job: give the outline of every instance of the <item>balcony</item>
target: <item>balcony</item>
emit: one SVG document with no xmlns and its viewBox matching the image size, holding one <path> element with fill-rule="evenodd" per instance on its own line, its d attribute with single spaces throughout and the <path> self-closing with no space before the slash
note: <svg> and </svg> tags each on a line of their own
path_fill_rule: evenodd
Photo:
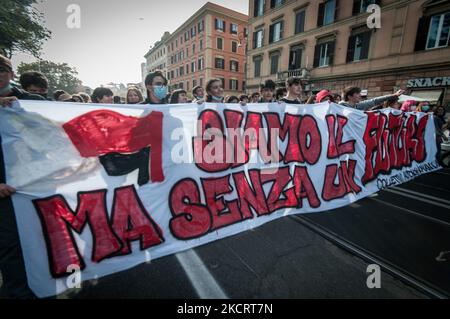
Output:
<svg viewBox="0 0 450 319">
<path fill-rule="evenodd" d="M 297 69 L 286 71 L 278 72 L 277 75 L 277 81 L 284 81 L 291 77 L 296 76 L 294 77 L 299 77 L 306 80 L 309 79 L 310 75 L 309 71 L 305 68 L 299 68 L 301 69 Z"/>
</svg>

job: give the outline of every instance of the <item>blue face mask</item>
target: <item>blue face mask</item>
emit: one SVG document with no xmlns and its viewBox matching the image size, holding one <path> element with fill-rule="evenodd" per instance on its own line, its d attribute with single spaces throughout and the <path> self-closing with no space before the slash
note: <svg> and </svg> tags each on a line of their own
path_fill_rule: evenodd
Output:
<svg viewBox="0 0 450 319">
<path fill-rule="evenodd" d="M 223 101 L 223 97 L 212 96 L 212 100 L 218 102 L 222 102 Z"/>
<path fill-rule="evenodd" d="M 431 108 L 427 105 L 426 105 L 422 107 L 422 111 L 424 112 L 428 112 L 430 109 Z"/>
<path fill-rule="evenodd" d="M 155 86 L 153 90 L 153 92 L 156 98 L 160 99 L 158 100 L 163 100 L 167 95 L 168 91 L 167 86 Z"/>
<path fill-rule="evenodd" d="M 5 94 L 10 92 L 12 89 L 12 85 L 9 83 L 6 87 L 2 88 L 0 88 L 0 96 L 5 95 Z"/>
</svg>

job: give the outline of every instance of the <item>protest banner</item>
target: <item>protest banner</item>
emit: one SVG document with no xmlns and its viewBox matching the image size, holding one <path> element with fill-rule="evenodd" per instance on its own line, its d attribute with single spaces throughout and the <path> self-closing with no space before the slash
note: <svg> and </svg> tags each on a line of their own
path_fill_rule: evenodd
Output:
<svg viewBox="0 0 450 319">
<path fill-rule="evenodd" d="M 307 213 L 317 213 L 349 205 L 382 189 L 406 182 L 420 175 L 437 170 L 435 132 L 432 115 L 423 113 L 403 113 L 392 109 L 366 113 L 339 105 L 326 103 L 313 105 L 251 104 L 246 106 L 218 104 L 148 105 L 122 106 L 31 101 L 21 101 L 10 108 L 0 108 L 0 134 L 7 182 L 19 191 L 12 198 L 30 287 L 40 298 L 59 294 L 68 288 L 67 279 L 74 269 L 79 269 L 83 281 L 97 278 L 133 267 L 141 263 L 189 249 L 248 230 L 287 215 Z"/>
</svg>

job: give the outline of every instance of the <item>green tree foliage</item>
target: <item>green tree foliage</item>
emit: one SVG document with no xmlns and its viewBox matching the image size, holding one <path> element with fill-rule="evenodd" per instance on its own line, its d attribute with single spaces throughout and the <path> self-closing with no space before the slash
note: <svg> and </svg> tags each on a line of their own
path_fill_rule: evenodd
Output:
<svg viewBox="0 0 450 319">
<path fill-rule="evenodd" d="M 39 61 L 41 62 L 25 63 L 22 62 L 18 67 L 17 72 L 19 76 L 25 72 L 30 71 L 38 71 L 44 74 L 47 78 L 49 82 L 49 95 L 60 89 L 65 91 L 71 94 L 77 93 L 77 89 L 82 83 L 77 77 L 78 73 L 76 70 L 65 63 L 58 64 L 53 62 L 47 61 Z"/>
<path fill-rule="evenodd" d="M 0 53 L 10 57 L 12 56 L 13 52 L 18 51 L 28 53 L 38 58 L 43 44 L 43 43 L 50 38 L 51 32 L 43 26 L 43 14 L 36 9 L 33 5 L 39 0 L 1 0 L 0 9 Z"/>
</svg>

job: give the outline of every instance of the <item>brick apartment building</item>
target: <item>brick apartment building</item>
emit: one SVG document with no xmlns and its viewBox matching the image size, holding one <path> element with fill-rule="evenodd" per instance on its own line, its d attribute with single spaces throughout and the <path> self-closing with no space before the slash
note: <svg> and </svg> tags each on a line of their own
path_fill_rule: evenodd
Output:
<svg viewBox="0 0 450 319">
<path fill-rule="evenodd" d="M 293 75 L 300 76 L 305 80 L 307 93 L 325 88 L 337 93 L 349 85 L 355 85 L 368 90 L 369 97 L 377 96 L 391 93 L 399 88 L 407 88 L 409 94 L 424 98 L 447 106 L 450 102 L 450 0 L 322 0 L 318 1 L 298 0 L 249 0 L 250 15 L 247 60 L 247 92 L 257 91 L 260 83 L 267 79 L 271 79 L 282 85 L 287 77 Z M 373 12 L 366 13 L 369 4 L 378 4 L 381 9 L 381 28 L 368 28 L 367 19 Z"/>
<path fill-rule="evenodd" d="M 245 51 L 246 37 L 245 39 L 248 16 L 224 7 L 208 2 L 168 37 L 165 41 L 168 57 L 168 75 L 171 89 L 183 88 L 189 92 L 197 85 L 206 86 L 206 82 L 212 78 L 220 78 L 223 82 L 225 94 L 238 94 L 244 92 L 246 55 Z"/>
</svg>

